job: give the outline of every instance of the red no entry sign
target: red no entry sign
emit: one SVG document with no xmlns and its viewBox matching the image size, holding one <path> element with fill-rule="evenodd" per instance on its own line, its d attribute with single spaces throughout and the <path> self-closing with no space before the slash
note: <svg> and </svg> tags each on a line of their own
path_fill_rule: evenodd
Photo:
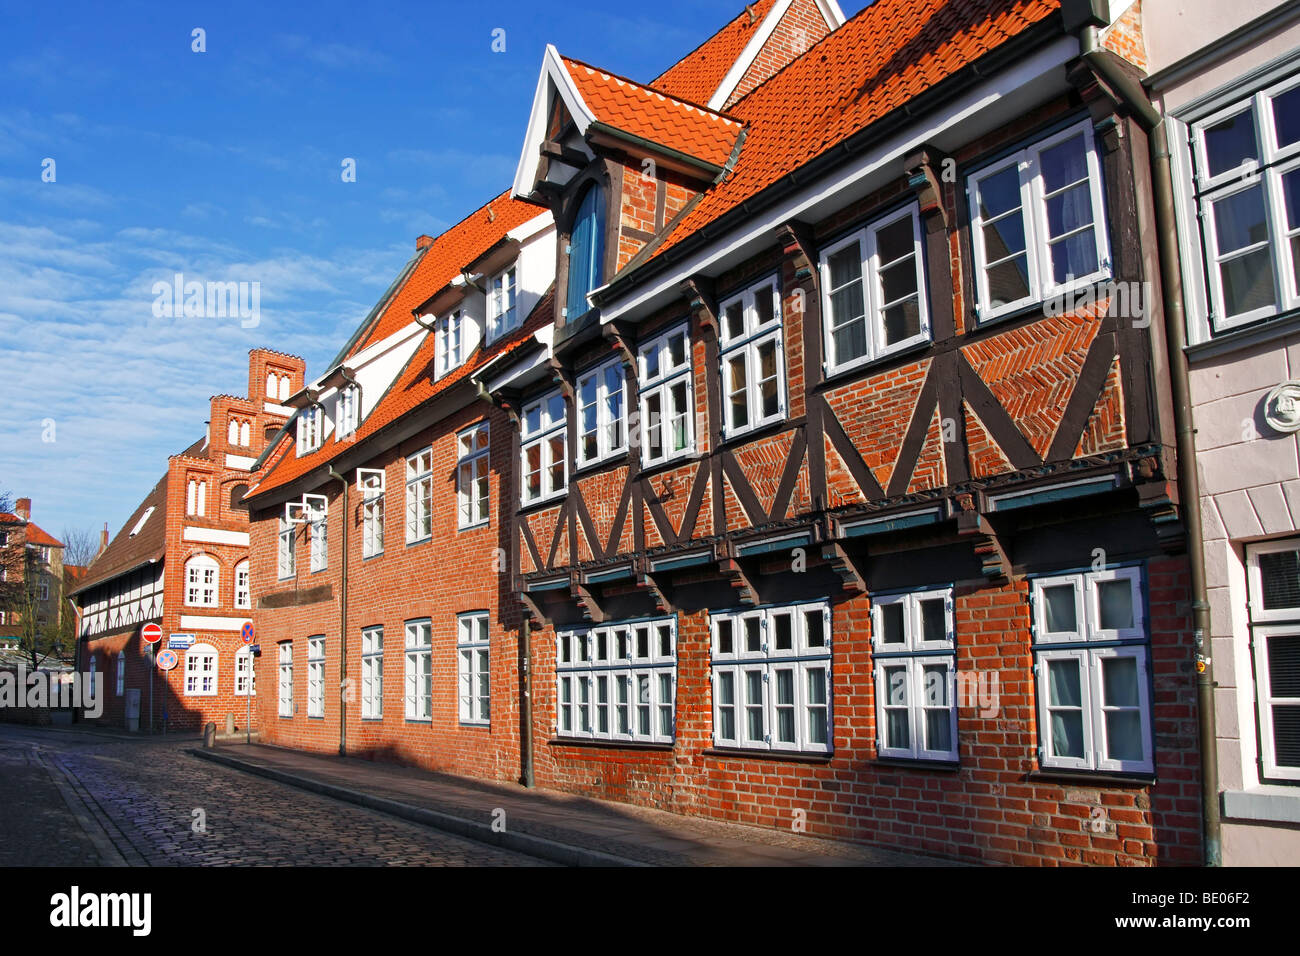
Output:
<svg viewBox="0 0 1300 956">
<path fill-rule="evenodd" d="M 155 623 L 145 624 L 141 632 L 144 641 L 148 643 L 153 644 L 159 642 L 163 636 L 163 629 L 159 624 Z"/>
</svg>

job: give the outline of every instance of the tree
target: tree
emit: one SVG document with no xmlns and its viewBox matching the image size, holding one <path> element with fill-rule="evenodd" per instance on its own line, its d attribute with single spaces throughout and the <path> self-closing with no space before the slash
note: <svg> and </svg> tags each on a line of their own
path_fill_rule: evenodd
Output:
<svg viewBox="0 0 1300 956">
<path fill-rule="evenodd" d="M 88 566 L 97 555 L 100 545 L 100 535 L 96 530 L 87 528 L 75 528 L 65 527 L 62 532 L 61 539 L 64 544 L 63 559 L 63 565 Z"/>
</svg>

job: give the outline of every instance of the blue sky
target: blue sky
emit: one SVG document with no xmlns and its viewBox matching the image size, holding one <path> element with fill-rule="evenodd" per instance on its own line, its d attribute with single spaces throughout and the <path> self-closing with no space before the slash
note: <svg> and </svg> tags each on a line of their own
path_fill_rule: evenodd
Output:
<svg viewBox="0 0 1300 956">
<path fill-rule="evenodd" d="M 246 392 L 248 348 L 267 346 L 305 356 L 310 376 L 318 373 L 412 254 L 416 235 L 438 233 L 511 183 L 545 44 L 635 78 L 648 81 L 740 11 L 741 0 L 658 0 L 653 4 L 490 2 L 356 3 L 6 3 L 0 4 L 0 448 L 0 491 L 34 498 L 34 520 L 56 535 L 66 527 L 119 528 L 177 453 L 202 434 L 210 394 Z M 245 329 L 238 318 L 156 318 L 152 285 L 180 271 L 188 280 L 260 282 L 260 324 Z M 356 182 L 341 181 L 343 159 L 356 161 Z M 205 30 L 206 53 L 191 50 L 194 28 Z M 491 52 L 493 30 L 505 30 L 505 53 Z M 41 180 L 45 159 L 54 159 L 54 182 Z"/>
</svg>

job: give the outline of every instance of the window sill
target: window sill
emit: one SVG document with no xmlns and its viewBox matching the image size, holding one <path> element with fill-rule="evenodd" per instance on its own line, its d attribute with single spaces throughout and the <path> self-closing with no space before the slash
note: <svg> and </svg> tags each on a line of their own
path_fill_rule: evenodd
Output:
<svg viewBox="0 0 1300 956">
<path fill-rule="evenodd" d="M 416 718 L 404 717 L 404 723 L 430 725 L 432 724 L 432 718 Z"/>
<path fill-rule="evenodd" d="M 641 464 L 636 474 L 638 478 L 653 477 L 661 473 L 690 464 L 696 463 L 707 457 L 703 452 L 694 449 L 678 453 L 672 457 L 649 464 Z"/>
<path fill-rule="evenodd" d="M 574 474 L 577 475 L 598 470 L 603 466 L 608 466 L 629 458 L 628 450 L 625 448 L 603 457 L 580 463 L 575 465 Z"/>
<path fill-rule="evenodd" d="M 1187 346 L 1183 349 L 1189 360 L 1196 361 L 1212 358 L 1253 346 L 1267 343 L 1300 332 L 1300 311 L 1289 310 L 1267 318 L 1238 327 L 1215 332 L 1209 320 L 1187 320 L 1201 322 L 1201 332 L 1210 336 L 1208 340 Z"/>
<path fill-rule="evenodd" d="M 769 421 L 739 433 L 731 434 L 724 433 L 721 437 L 718 448 L 722 450 L 735 447 L 745 443 L 769 437 L 781 431 L 797 428 L 805 422 L 805 417 L 791 418 L 786 415 Z"/>
<path fill-rule="evenodd" d="M 459 720 L 458 725 L 463 728 L 473 729 L 490 730 L 490 721 L 475 721 Z"/>
<path fill-rule="evenodd" d="M 1300 824 L 1300 786 L 1290 786 L 1279 784 L 1265 784 L 1246 790 L 1225 790 L 1221 796 L 1224 818 L 1235 820 L 1276 823 Z"/>
<path fill-rule="evenodd" d="M 557 747 L 573 747 L 607 749 L 619 749 L 641 751 L 671 752 L 675 748 L 675 743 L 627 741 L 598 738 L 575 738 L 559 736 L 555 736 L 546 741 L 548 746 Z"/>
<path fill-rule="evenodd" d="M 431 535 L 420 538 L 407 541 L 406 546 L 408 548 L 430 543 L 432 540 L 432 535 Z"/>
<path fill-rule="evenodd" d="M 363 555 L 363 562 L 371 560 L 371 559 L 383 557 L 385 552 L 379 551 L 369 555 Z"/>
<path fill-rule="evenodd" d="M 1119 786 L 1144 787 L 1153 785 L 1156 781 L 1156 774 L 1141 774 L 1075 770 L 1051 768 L 1041 768 L 1027 773 L 1025 778 L 1030 781 L 1050 783 L 1054 782 L 1086 784 L 1095 786 L 1102 782 Z"/>
<path fill-rule="evenodd" d="M 517 514 L 522 515 L 537 510 L 541 510 L 547 506 L 552 506 L 563 500 L 567 495 L 567 486 L 564 491 L 547 497 L 534 500 L 520 505 Z"/>
<path fill-rule="evenodd" d="M 864 359 L 832 369 L 826 365 L 823 369 L 822 382 L 818 384 L 817 388 L 836 386 L 857 376 L 874 373 L 894 362 L 911 358 L 928 350 L 933 344 L 932 336 L 874 357 Z"/>
<path fill-rule="evenodd" d="M 925 758 L 916 758 L 892 756 L 880 756 L 870 763 L 876 765 L 902 769 L 931 770 L 950 772 L 955 772 L 961 769 L 960 760 L 940 760 Z"/>
<path fill-rule="evenodd" d="M 463 532 L 484 529 L 490 527 L 490 518 L 470 524 L 464 525 L 458 525 L 457 529 L 458 533 Z"/>
<path fill-rule="evenodd" d="M 701 752 L 702 756 L 720 758 L 766 759 L 789 762 L 816 764 L 827 764 L 834 758 L 833 752 L 821 753 L 809 753 L 760 749 L 712 747 Z"/>
</svg>

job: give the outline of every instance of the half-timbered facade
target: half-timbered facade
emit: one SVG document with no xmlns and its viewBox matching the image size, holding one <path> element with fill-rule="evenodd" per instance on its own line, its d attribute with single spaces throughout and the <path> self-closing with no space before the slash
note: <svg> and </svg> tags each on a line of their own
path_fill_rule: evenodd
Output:
<svg viewBox="0 0 1300 956">
<path fill-rule="evenodd" d="M 686 812 L 989 861 L 1143 863 L 1199 860 L 1198 765 L 1187 591 L 1155 253 L 1140 239 L 1152 216 L 1144 133 L 1112 86 L 1080 53 L 1087 39 L 1123 74 L 1141 21 L 1056 2 L 880 0 L 746 96 L 706 108 L 661 85 L 643 86 L 547 50 L 514 193 L 551 209 L 559 232 L 551 379 L 503 376 L 492 392 L 518 423 L 517 591 L 529 618 L 530 767 L 538 784 Z"/>
</svg>

